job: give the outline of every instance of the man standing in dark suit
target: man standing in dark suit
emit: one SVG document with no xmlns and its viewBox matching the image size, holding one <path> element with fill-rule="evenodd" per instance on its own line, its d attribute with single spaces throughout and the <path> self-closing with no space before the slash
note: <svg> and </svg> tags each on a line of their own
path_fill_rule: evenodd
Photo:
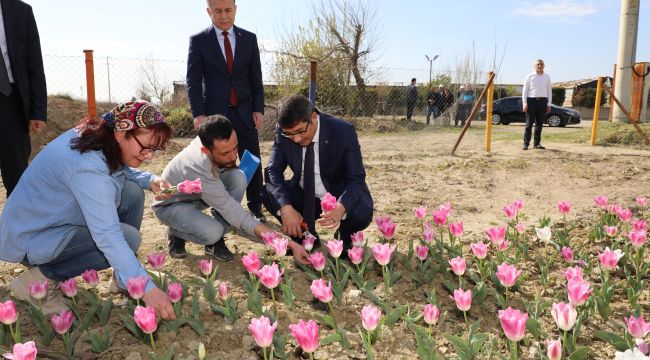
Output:
<svg viewBox="0 0 650 360">
<path fill-rule="evenodd" d="M 37 134 L 46 126 L 47 112 L 47 99 L 46 84 L 38 31 L 31 6 L 19 0 L 0 0 L 0 46 L 2 53 L 0 60 L 0 127 L 0 170 L 8 198 L 27 166 L 31 150 L 30 134 Z"/>
<path fill-rule="evenodd" d="M 190 41 L 187 68 L 187 84 L 189 101 L 196 129 L 209 115 L 220 114 L 226 116 L 232 123 L 239 141 L 238 152 L 240 159 L 246 149 L 260 158 L 258 131 L 262 126 L 264 107 L 264 97 L 260 56 L 256 35 L 234 25 L 237 7 L 234 0 L 207 0 L 207 12 L 212 21 L 212 26 L 191 37 Z M 260 166 L 246 190 L 248 208 L 260 222 L 265 220 L 261 210 L 262 171 Z"/>
<path fill-rule="evenodd" d="M 350 123 L 317 111 L 306 97 L 299 95 L 293 95 L 284 101 L 279 111 L 276 137 L 265 173 L 266 184 L 264 194 L 264 206 L 281 221 L 284 232 L 295 238 L 302 238 L 301 221 L 305 221 L 311 233 L 315 234 L 315 218 L 320 215 L 318 222 L 326 228 L 339 228 L 339 235 L 346 249 L 351 247 L 351 234 L 366 228 L 372 220 L 373 212 L 373 200 L 365 180 L 365 174 L 360 147 L 355 129 Z M 337 199 L 337 205 L 333 210 L 321 213 L 320 201 L 328 192 Z M 291 179 L 285 181 L 284 172 L 288 166 L 294 174 Z"/>
</svg>

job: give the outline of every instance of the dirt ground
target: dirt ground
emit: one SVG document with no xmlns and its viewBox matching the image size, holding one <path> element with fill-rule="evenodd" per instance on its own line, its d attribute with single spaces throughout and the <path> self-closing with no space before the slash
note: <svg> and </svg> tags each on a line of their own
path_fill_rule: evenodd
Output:
<svg viewBox="0 0 650 360">
<path fill-rule="evenodd" d="M 594 212 L 593 197 L 608 194 L 611 203 L 631 204 L 637 195 L 649 195 L 650 167 L 648 150 L 543 141 L 547 149 L 522 151 L 520 140 L 500 140 L 493 142 L 491 154 L 484 153 L 482 123 L 477 123 L 461 144 L 455 156 L 449 154 L 459 129 L 425 128 L 417 131 L 363 132 L 360 137 L 369 186 L 375 201 L 375 215 L 391 215 L 397 223 L 396 237 L 400 253 L 406 253 L 408 240 L 420 238 L 420 229 L 411 209 L 423 203 L 433 209 L 445 201 L 453 204 L 452 219 L 463 220 L 466 233 L 461 240 L 466 244 L 480 240 L 487 241 L 483 229 L 505 222 L 500 208 L 518 198 L 525 199 L 526 226 L 534 225 L 543 214 L 558 220 L 556 205 L 561 199 L 573 202 L 572 216 L 592 220 Z M 187 326 L 177 333 L 158 333 L 158 344 L 165 349 L 173 346 L 178 359 L 195 359 L 199 340 L 205 343 L 209 359 L 257 359 L 262 357 L 247 329 L 252 313 L 244 311 L 243 317 L 233 325 L 227 324 L 221 316 L 211 313 L 204 302 L 201 313 L 208 333 L 201 339 Z M 462 334 L 464 327 L 461 315 L 448 297 L 448 292 L 437 280 L 416 289 L 406 273 L 392 289 L 393 299 L 417 312 L 421 311 L 432 287 L 436 287 L 442 316 L 434 331 L 440 356 L 447 358 L 454 357 L 454 348 L 440 333 Z M 322 346 L 315 354 L 318 359 L 364 359 L 365 355 L 356 329 L 360 322 L 357 312 L 371 301 L 353 291 L 354 286 L 349 283 L 345 302 L 335 305 L 338 320 L 347 329 L 352 345 L 348 350 L 336 344 Z M 280 333 L 289 333 L 288 325 L 302 319 L 316 319 L 317 314 L 325 314 L 323 307 L 313 301 L 307 277 L 293 267 L 286 275 L 293 276 L 297 301 L 291 311 L 280 303 L 278 312 Z M 392 328 L 384 328 L 374 350 L 377 359 L 416 359 L 415 335 L 400 321 Z M 230 282 L 232 291 L 242 310 L 246 310 L 245 293 L 239 282 L 245 273 L 239 257 L 253 250 L 264 252 L 262 247 L 237 234 L 229 234 L 226 243 L 237 255 L 235 261 L 220 265 L 218 280 Z M 104 359 L 148 359 L 149 346 L 138 341 L 123 328 L 116 314 L 111 322 L 111 348 L 98 357 Z M 614 314 L 606 325 L 599 317 L 586 323 L 579 343 L 593 347 L 589 359 L 613 358 L 614 348 L 592 337 L 595 330 L 605 329 L 622 334 L 621 327 L 627 302 L 614 307 Z M 142 228 L 143 242 L 138 255 L 144 262 L 148 253 L 165 249 L 165 229 L 156 219 L 150 209 L 146 208 Z M 185 260 L 168 259 L 165 268 L 184 281 L 198 275 L 197 261 L 202 258 L 202 249 L 195 244 L 187 247 L 191 255 Z M 503 334 L 498 322 L 496 301 L 489 296 L 486 304 L 474 305 L 468 314 L 472 322 L 483 318 L 481 332 Z M 523 309 L 523 300 L 530 301 L 540 287 L 537 272 L 531 271 L 518 293 L 513 295 L 514 304 Z M 7 283 L 23 269 L 21 265 L 0 263 L 0 299 L 8 296 Z M 166 163 L 187 141 L 175 140 L 166 154 L 146 165 L 146 169 L 160 174 Z M 529 335 L 522 343 L 521 358 L 538 358 L 532 352 L 534 341 Z M 494 127 L 495 135 L 522 134 L 522 125 Z M 558 333 L 548 310 L 541 325 L 556 338 Z M 580 127 L 557 129 L 544 128 L 545 133 L 578 131 L 591 123 L 585 121 Z M 300 358 L 294 341 L 290 339 L 286 347 L 290 358 Z M 561 291 L 561 273 L 558 267 L 551 275 L 558 287 L 551 294 Z M 380 235 L 372 223 L 365 233 L 373 242 Z M 493 351 L 502 354 L 507 353 L 502 334 Z M 109 272 L 102 272 L 102 293 L 106 295 Z M 89 352 L 89 344 L 81 341 L 77 345 L 78 353 Z M 271 143 L 263 143 L 263 161 L 267 158 Z M 52 349 L 62 350 L 60 337 L 52 342 Z M 583 234 L 571 241 L 585 244 L 587 235 Z M 34 336 L 34 329 L 25 323 L 25 332 Z M 371 277 L 380 279 L 381 270 L 376 268 Z M 25 307 L 21 306 L 21 320 L 26 323 Z M 270 303 L 270 294 L 263 293 L 265 304 Z M 321 336 L 333 333 L 321 326 Z M 642 304 L 647 315 L 648 302 L 646 297 Z M 526 269 L 535 265 L 531 263 L 517 265 Z M 114 312 L 125 312 L 119 306 Z M 325 240 L 333 235 L 324 233 Z M 124 302 L 119 296 L 115 302 Z"/>
</svg>

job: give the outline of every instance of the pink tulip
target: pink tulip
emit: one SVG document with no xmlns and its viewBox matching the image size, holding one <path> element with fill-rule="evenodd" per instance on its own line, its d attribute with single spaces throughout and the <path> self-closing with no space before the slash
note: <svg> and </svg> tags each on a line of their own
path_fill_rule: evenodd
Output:
<svg viewBox="0 0 650 360">
<path fill-rule="evenodd" d="M 464 229 L 462 221 L 458 221 L 458 222 L 449 224 L 449 230 L 452 236 L 457 237 L 461 237 L 464 233 Z"/>
<path fill-rule="evenodd" d="M 558 209 L 561 214 L 566 215 L 571 211 L 571 203 L 568 201 L 559 201 L 557 205 Z"/>
<path fill-rule="evenodd" d="M 439 206 L 439 211 L 440 211 L 446 214 L 446 216 L 449 216 L 451 214 L 452 208 L 452 204 L 449 202 L 445 203 L 444 203 Z"/>
<path fill-rule="evenodd" d="M 302 246 L 306 249 L 304 250 L 310 251 L 312 250 L 315 244 L 316 238 L 315 236 L 309 233 L 304 237 L 304 238 L 302 241 Z"/>
<path fill-rule="evenodd" d="M 629 318 L 625 318 L 627 325 L 627 329 L 630 334 L 635 338 L 642 338 L 646 336 L 650 331 L 650 322 L 646 322 L 642 316 L 637 317 L 631 316 Z"/>
<path fill-rule="evenodd" d="M 218 295 L 221 300 L 224 301 L 228 299 L 229 291 L 228 285 L 226 282 L 222 282 L 219 284 L 218 291 Z"/>
<path fill-rule="evenodd" d="M 322 271 L 325 267 L 326 261 L 325 257 L 322 252 L 315 252 L 308 256 L 308 259 L 315 270 L 320 271 Z"/>
<path fill-rule="evenodd" d="M 327 194 L 321 199 L 321 208 L 324 213 L 330 212 L 331 211 L 335 209 L 337 205 L 337 199 L 329 193 L 325 193 Z"/>
<path fill-rule="evenodd" d="M 312 320 L 310 320 L 307 322 L 300 320 L 298 324 L 290 324 L 289 326 L 292 335 L 296 341 L 303 351 L 307 353 L 311 353 L 315 352 L 319 345 L 319 327 L 317 323 Z"/>
<path fill-rule="evenodd" d="M 154 308 L 149 306 L 145 307 L 141 306 L 136 306 L 134 313 L 134 319 L 139 328 L 146 334 L 151 334 L 156 331 L 157 327 L 157 323 L 156 314 Z"/>
<path fill-rule="evenodd" d="M 152 253 L 147 256 L 147 260 L 150 265 L 156 270 L 158 270 L 162 269 L 165 261 L 166 256 L 166 252 L 158 252 L 156 253 Z"/>
<path fill-rule="evenodd" d="M 420 219 L 424 219 L 426 217 L 427 211 L 427 207 L 428 206 L 424 205 L 413 209 L 415 214 L 416 218 Z"/>
<path fill-rule="evenodd" d="M 274 231 L 268 231 L 270 232 L 265 232 L 261 233 L 261 237 L 262 239 L 265 244 L 271 246 L 275 241 L 275 240 L 279 235 Z"/>
<path fill-rule="evenodd" d="M 604 252 L 598 255 L 600 262 L 602 268 L 607 271 L 612 271 L 616 269 L 618 260 L 623 256 L 622 251 L 618 249 L 613 251 L 607 247 Z"/>
<path fill-rule="evenodd" d="M 260 318 L 255 318 L 251 319 L 251 323 L 249 324 L 248 328 L 252 335 L 257 345 L 262 348 L 266 348 L 272 345 L 274 333 L 278 324 L 276 320 L 272 325 L 269 318 L 265 316 L 261 316 Z"/>
<path fill-rule="evenodd" d="M 51 319 L 51 324 L 54 330 L 59 334 L 65 334 L 70 328 L 73 322 L 74 318 L 72 311 L 68 310 L 63 310 L 58 314 L 53 315 Z"/>
<path fill-rule="evenodd" d="M 365 330 L 369 332 L 374 331 L 377 327 L 381 318 L 382 313 L 380 309 L 371 305 L 367 305 L 362 308 L 360 315 L 362 320 L 362 326 Z"/>
<path fill-rule="evenodd" d="M 279 270 L 278 263 L 274 263 L 271 265 L 265 265 L 258 271 L 257 275 L 260 281 L 265 287 L 269 289 L 273 289 L 277 287 L 281 279 L 282 274 Z"/>
<path fill-rule="evenodd" d="M 389 264 L 394 250 L 395 250 L 395 246 L 390 246 L 387 244 L 382 244 L 378 243 L 372 246 L 373 254 L 376 260 L 380 265 L 384 266 Z"/>
<path fill-rule="evenodd" d="M 97 271 L 93 269 L 89 269 L 82 273 L 82 279 L 90 286 L 95 286 L 99 284 L 99 279 Z"/>
<path fill-rule="evenodd" d="M 646 197 L 639 196 L 635 198 L 637 206 L 641 207 L 645 207 L 647 203 L 647 201 Z"/>
<path fill-rule="evenodd" d="M 563 246 L 561 250 L 561 254 L 565 261 L 569 262 L 573 261 L 574 257 L 572 249 L 568 247 L 564 246 Z"/>
<path fill-rule="evenodd" d="M 594 198 L 594 202 L 598 208 L 607 208 L 608 204 L 608 197 L 603 195 L 602 195 Z"/>
<path fill-rule="evenodd" d="M 44 280 L 40 281 L 36 281 L 32 283 L 28 286 L 29 292 L 31 297 L 37 300 L 39 300 L 45 298 L 47 294 L 48 290 L 48 280 Z"/>
<path fill-rule="evenodd" d="M 645 220 L 641 219 L 634 222 L 633 223 L 633 229 L 638 231 L 643 230 L 643 231 L 647 231 L 647 223 Z"/>
<path fill-rule="evenodd" d="M 496 245 L 500 245 L 505 241 L 506 227 L 507 226 L 503 226 L 499 227 L 492 227 L 487 229 L 486 232 L 491 241 Z"/>
<path fill-rule="evenodd" d="M 549 359 L 550 360 L 560 360 L 562 356 L 562 350 L 563 352 L 561 339 L 559 336 L 557 340 L 546 340 L 547 348 L 547 355 Z"/>
<path fill-rule="evenodd" d="M 618 229 L 617 226 L 606 226 L 605 224 L 604 229 L 606 234 L 610 237 L 614 237 L 618 233 Z"/>
<path fill-rule="evenodd" d="M 0 322 L 5 325 L 9 325 L 15 323 L 18 317 L 18 313 L 17 313 L 15 304 L 12 300 L 8 300 L 3 303 L 0 303 Z"/>
<path fill-rule="evenodd" d="M 382 217 L 378 218 L 377 223 L 378 228 L 382 235 L 386 240 L 389 240 L 393 238 L 395 233 L 396 225 L 390 217 L 386 216 L 387 217 Z"/>
<path fill-rule="evenodd" d="M 416 249 L 415 254 L 416 252 L 416 257 L 421 261 L 425 261 L 428 255 L 429 251 L 429 247 L 427 246 L 418 246 L 420 245 L 416 246 Z"/>
<path fill-rule="evenodd" d="M 169 298 L 172 303 L 176 303 L 178 302 L 182 299 L 183 293 L 183 288 L 181 284 L 179 283 L 173 282 L 168 285 L 167 294 Z"/>
<path fill-rule="evenodd" d="M 198 264 L 199 264 L 200 271 L 203 275 L 207 277 L 211 275 L 212 274 L 213 266 L 213 261 L 211 260 L 199 260 Z"/>
<path fill-rule="evenodd" d="M 310 288 L 312 295 L 322 302 L 324 303 L 328 303 L 332 300 L 333 294 L 331 281 L 326 282 L 322 279 L 316 279 L 312 281 Z"/>
<path fill-rule="evenodd" d="M 551 314 L 557 325 L 561 330 L 565 331 L 569 331 L 574 325 L 576 321 L 577 317 L 577 312 L 572 304 L 568 303 L 553 303 L 552 308 Z"/>
<path fill-rule="evenodd" d="M 330 255 L 334 258 L 338 258 L 341 254 L 343 250 L 343 241 L 341 240 L 330 240 L 324 245 L 328 248 Z"/>
<path fill-rule="evenodd" d="M 430 325 L 434 325 L 436 324 L 438 320 L 440 315 L 440 311 L 438 307 L 432 304 L 428 304 L 424 306 L 423 315 L 424 322 Z"/>
<path fill-rule="evenodd" d="M 584 280 L 578 279 L 572 279 L 568 281 L 566 288 L 568 294 L 569 302 L 575 306 L 579 306 L 585 303 L 589 295 L 594 291 L 590 287 L 590 283 Z"/>
<path fill-rule="evenodd" d="M 512 308 L 513 307 L 509 307 L 505 310 L 499 310 L 498 315 L 500 322 L 505 334 L 508 339 L 514 342 L 518 342 L 523 338 L 526 328 L 526 322 L 528 318 L 528 314 Z"/>
<path fill-rule="evenodd" d="M 647 238 L 647 232 L 644 230 L 633 230 L 628 234 L 631 243 L 634 248 L 636 249 L 642 246 L 646 242 Z"/>
<path fill-rule="evenodd" d="M 185 194 L 201 193 L 202 191 L 202 187 L 201 180 L 197 178 L 197 179 L 192 181 L 188 180 L 185 180 L 177 185 L 177 188 L 178 192 Z"/>
<path fill-rule="evenodd" d="M 437 210 L 439 211 L 434 211 L 432 214 L 433 221 L 436 226 L 442 227 L 446 224 L 449 213 L 445 210 Z"/>
<path fill-rule="evenodd" d="M 261 265 L 261 262 L 257 253 L 256 252 L 252 252 L 242 257 L 241 260 L 247 272 L 249 273 L 256 274 L 259 269 Z"/>
<path fill-rule="evenodd" d="M 274 250 L 277 256 L 282 257 L 286 255 L 288 244 L 288 239 L 281 237 L 276 237 L 272 243 L 270 245 Z"/>
<path fill-rule="evenodd" d="M 59 284 L 59 287 L 64 295 L 70 298 L 72 298 L 76 296 L 78 292 L 76 278 L 71 278 L 69 279 L 64 281 Z"/>
<path fill-rule="evenodd" d="M 506 240 L 505 239 L 502 243 L 497 246 L 497 251 L 498 249 L 501 253 L 502 252 L 506 250 L 507 250 L 510 244 L 510 242 Z"/>
<path fill-rule="evenodd" d="M 455 289 L 453 297 L 450 296 L 451 299 L 455 301 L 456 305 L 459 310 L 464 312 L 469 310 L 471 306 L 472 300 L 472 294 L 471 290 L 464 291 L 463 289 Z"/>
<path fill-rule="evenodd" d="M 574 279 L 579 280 L 583 280 L 584 275 L 583 273 L 583 269 L 578 266 L 574 266 L 576 267 L 567 267 L 565 271 L 563 273 L 567 281 Z"/>
<path fill-rule="evenodd" d="M 13 345 L 12 353 L 6 353 L 2 356 L 7 359 L 20 360 L 35 360 L 37 353 L 37 349 L 34 341 L 30 341 L 23 343 L 17 343 Z"/>
<path fill-rule="evenodd" d="M 525 203 L 523 199 L 517 199 L 511 204 L 518 210 L 524 209 Z"/>
<path fill-rule="evenodd" d="M 626 208 L 623 209 L 623 208 L 617 211 L 617 214 L 619 218 L 622 222 L 628 222 L 632 219 L 632 215 L 633 215 L 631 210 Z"/>
<path fill-rule="evenodd" d="M 455 275 L 459 276 L 463 275 L 466 269 L 466 263 L 465 259 L 459 256 L 448 261 L 451 268 Z"/>
<path fill-rule="evenodd" d="M 504 287 L 508 288 L 514 286 L 518 280 L 523 271 L 521 270 L 517 270 L 515 266 L 508 264 L 504 262 L 497 266 L 497 271 L 496 275 L 499 280 Z"/>
<path fill-rule="evenodd" d="M 423 241 L 426 243 L 430 243 L 432 242 L 434 237 L 435 237 L 435 232 L 433 228 L 425 228 L 423 231 Z"/>
<path fill-rule="evenodd" d="M 140 299 L 144 296 L 146 284 L 148 283 L 149 277 L 139 276 L 132 278 L 128 279 L 127 289 L 130 296 L 134 299 Z"/>
<path fill-rule="evenodd" d="M 516 224 L 515 228 L 518 234 L 524 234 L 526 230 L 525 225 L 523 223 L 520 223 Z"/>
<path fill-rule="evenodd" d="M 353 246 L 352 248 L 347 250 L 348 256 L 351 262 L 356 265 L 360 264 L 363 261 L 364 249 L 365 248 L 361 247 Z"/>
<path fill-rule="evenodd" d="M 488 245 L 482 242 L 478 242 L 470 245 L 472 251 L 475 256 L 479 259 L 483 259 L 487 256 L 488 250 Z"/>
<path fill-rule="evenodd" d="M 619 214 L 617 213 L 624 209 L 623 208 L 623 207 L 617 204 L 613 204 L 615 205 L 609 205 L 608 210 L 609 213 L 614 214 Z"/>
<path fill-rule="evenodd" d="M 516 217 L 518 213 L 518 208 L 513 204 L 509 204 L 511 205 L 507 205 L 502 208 L 504 214 L 507 218 L 512 219 L 516 218 Z"/>
<path fill-rule="evenodd" d="M 363 231 L 354 232 L 351 236 L 352 245 L 356 247 L 363 247 L 365 244 L 365 236 Z"/>
</svg>

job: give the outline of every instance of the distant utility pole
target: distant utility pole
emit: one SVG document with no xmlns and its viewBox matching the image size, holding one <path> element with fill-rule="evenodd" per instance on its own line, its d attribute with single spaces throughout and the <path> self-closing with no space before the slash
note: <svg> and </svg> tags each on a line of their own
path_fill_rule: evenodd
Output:
<svg viewBox="0 0 650 360">
<path fill-rule="evenodd" d="M 111 91 L 110 72 L 110 66 L 109 59 L 110 59 L 107 55 L 106 62 L 107 75 L 108 91 L 108 102 L 112 104 Z"/>
<path fill-rule="evenodd" d="M 616 78 L 614 90 L 615 95 L 624 106 L 628 107 L 629 112 L 632 102 L 631 94 L 632 96 L 633 67 L 635 62 L 636 54 L 640 0 L 621 0 L 621 14 L 619 31 Z M 620 108 L 613 103 L 613 121 L 620 122 L 628 122 L 628 119 Z"/>
<path fill-rule="evenodd" d="M 431 86 L 432 78 L 432 64 L 439 56 L 440 55 L 436 55 L 432 58 L 428 58 L 430 57 L 427 55 L 425 55 L 426 59 L 429 63 L 429 86 Z"/>
</svg>

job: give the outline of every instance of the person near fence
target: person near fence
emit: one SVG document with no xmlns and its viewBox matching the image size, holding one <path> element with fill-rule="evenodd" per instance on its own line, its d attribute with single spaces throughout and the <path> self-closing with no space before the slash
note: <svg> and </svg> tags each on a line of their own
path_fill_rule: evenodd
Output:
<svg viewBox="0 0 650 360">
<path fill-rule="evenodd" d="M 318 223 L 327 228 L 338 228 L 338 236 L 344 243 L 344 250 L 351 247 L 351 234 L 366 228 L 372 220 L 373 210 L 373 200 L 365 180 L 365 173 L 360 146 L 355 129 L 350 123 L 321 112 L 314 107 L 309 99 L 301 95 L 293 95 L 284 100 L 278 113 L 278 123 L 276 127 L 276 136 L 265 172 L 264 206 L 282 223 L 283 231 L 294 238 L 302 238 L 303 234 L 301 223 L 305 222 L 311 234 L 316 234 L 315 229 L 316 217 L 320 216 Z M 336 208 L 323 213 L 320 200 L 328 193 L 337 199 Z M 288 166 L 294 175 L 285 181 L 284 173 Z M 343 256 L 347 256 L 347 252 L 343 251 Z"/>
<path fill-rule="evenodd" d="M 416 85 L 416 78 L 412 78 L 410 83 L 407 87 L 406 92 L 407 110 L 406 119 L 410 121 L 412 117 L 416 103 L 418 95 L 418 91 Z"/>
<path fill-rule="evenodd" d="M 30 135 L 39 133 L 46 126 L 47 112 L 47 99 L 46 82 L 40 45 L 39 34 L 31 6 L 19 0 L 0 0 L 0 47 L 2 51 L 0 67 L 0 112 L 2 116 L 0 123 L 3 128 L 0 132 L 0 170 L 7 197 L 10 195 L 27 167 L 31 149 Z"/>
<path fill-rule="evenodd" d="M 137 169 L 144 161 L 153 159 L 155 151 L 163 150 L 172 133 L 162 114 L 150 102 L 138 101 L 121 104 L 99 118 L 86 118 L 75 128 L 68 130 L 48 144 L 35 158 L 19 181 L 13 193 L 6 202 L 0 218 L 0 260 L 27 265 L 31 268 L 13 280 L 10 287 L 15 298 L 32 302 L 46 314 L 57 313 L 67 307 L 59 291 L 50 291 L 41 305 L 30 297 L 29 286 L 37 281 L 48 280 L 53 289 L 58 282 L 81 275 L 85 270 L 100 270 L 113 267 L 113 277 L 109 285 L 110 292 L 118 292 L 127 286 L 128 280 L 140 276 L 150 276 L 135 256 L 141 242 L 140 228 L 144 209 L 144 188 L 156 193 L 170 186 L 167 182 L 152 174 Z M 173 307 L 165 292 L 148 282 L 143 299 L 144 303 L 155 308 L 159 316 L 169 320 L 175 317 Z M 157 194 L 159 200 L 169 195 Z"/>
<path fill-rule="evenodd" d="M 443 103 L 443 108 L 440 113 L 443 113 L 448 110 L 448 109 L 452 109 L 455 99 L 454 95 L 448 88 L 444 88 L 443 91 L 442 97 Z M 451 119 L 449 116 L 449 121 L 448 123 L 445 119 L 444 123 L 449 126 Z M 451 116 L 451 110 L 448 113 L 448 115 Z"/>
<path fill-rule="evenodd" d="M 260 149 L 258 131 L 262 127 L 264 108 L 264 93 L 259 49 L 256 35 L 234 25 L 237 7 L 234 0 L 207 0 L 207 12 L 212 21 L 212 25 L 190 38 L 187 69 L 187 82 L 188 96 L 196 128 L 208 115 L 219 114 L 226 116 L 232 123 L 239 140 L 238 152 L 240 159 L 246 149 L 260 159 Z M 260 167 L 246 190 L 246 196 L 249 209 L 258 220 L 264 222 L 265 218 L 262 212 L 261 192 L 262 188 L 262 172 Z"/>
<path fill-rule="evenodd" d="M 444 110 L 443 89 L 443 85 L 438 85 L 437 91 L 431 88 L 428 94 L 427 99 L 427 106 L 426 125 L 430 125 L 430 117 L 433 113 L 434 121 L 438 118 Z"/>
<path fill-rule="evenodd" d="M 544 72 L 544 61 L 539 59 L 534 62 L 535 71 L 527 75 L 524 81 L 522 93 L 522 102 L 523 110 L 526 114 L 526 122 L 522 150 L 528 150 L 531 138 L 532 127 L 535 126 L 533 145 L 534 149 L 546 149 L 541 144 L 541 140 L 542 128 L 545 114 L 550 112 L 552 97 L 552 88 L 550 76 Z"/>
<path fill-rule="evenodd" d="M 198 136 L 169 162 L 161 176 L 172 184 L 177 184 L 186 179 L 201 179 L 202 192 L 189 194 L 177 193 L 172 197 L 163 201 L 154 201 L 153 212 L 162 223 L 168 226 L 168 248 L 170 256 L 174 258 L 184 258 L 188 255 L 184 247 L 187 240 L 204 246 L 204 253 L 226 263 L 235 257 L 226 245 L 224 236 L 232 226 L 260 239 L 263 233 L 272 232 L 271 228 L 260 222 L 242 208 L 241 203 L 247 184 L 247 177 L 237 166 L 238 137 L 230 121 L 222 115 L 210 115 L 202 122 L 198 129 Z M 290 240 L 289 246 L 297 260 L 307 264 L 307 253 L 301 245 Z M 202 211 L 211 207 L 211 217 Z"/>
<path fill-rule="evenodd" d="M 475 93 L 473 89 L 471 84 L 468 83 L 464 86 L 461 85 L 460 90 L 458 96 L 458 108 L 457 115 L 455 118 L 455 126 L 458 126 L 458 121 L 460 121 L 460 127 L 464 126 L 466 121 L 470 114 L 475 98 Z"/>
</svg>

